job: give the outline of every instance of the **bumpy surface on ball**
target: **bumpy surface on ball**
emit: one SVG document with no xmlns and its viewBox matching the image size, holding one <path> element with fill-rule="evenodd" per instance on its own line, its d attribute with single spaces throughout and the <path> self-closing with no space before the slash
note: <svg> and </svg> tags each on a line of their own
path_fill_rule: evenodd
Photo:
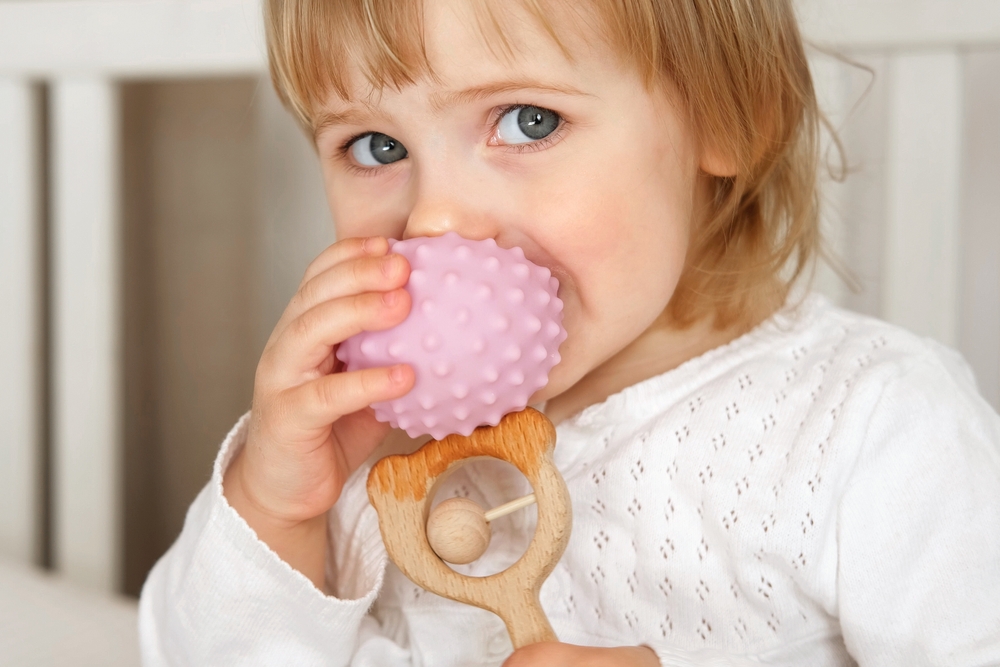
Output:
<svg viewBox="0 0 1000 667">
<path fill-rule="evenodd" d="M 387 331 L 361 333 L 343 342 L 336 353 L 349 371 L 407 362 L 416 370 L 416 385 L 407 395 L 392 401 L 372 404 L 378 419 L 405 430 L 412 437 L 429 434 L 437 440 L 454 433 L 468 435 L 481 424 L 495 426 L 506 413 L 523 410 L 532 394 L 547 383 L 549 371 L 560 361 L 558 347 L 567 336 L 562 324 L 562 301 L 557 297 L 558 281 L 548 269 L 527 261 L 521 248 L 501 249 L 493 239 L 472 242 L 452 232 L 442 236 L 390 241 L 392 251 L 408 258 L 412 270 L 406 288 L 413 302 L 411 313 L 401 324 Z"/>
</svg>

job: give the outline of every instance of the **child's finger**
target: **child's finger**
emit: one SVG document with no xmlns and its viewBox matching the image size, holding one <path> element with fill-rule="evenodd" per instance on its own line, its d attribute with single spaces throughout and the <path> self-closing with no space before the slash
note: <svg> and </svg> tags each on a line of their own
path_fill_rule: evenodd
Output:
<svg viewBox="0 0 1000 667">
<path fill-rule="evenodd" d="M 278 332 L 303 313 L 323 302 L 366 292 L 387 292 L 404 286 L 408 280 L 410 268 L 407 259 L 400 255 L 391 254 L 378 257 L 357 257 L 335 264 L 303 284 L 290 302 L 276 328 Z"/>
<path fill-rule="evenodd" d="M 411 297 L 403 288 L 387 292 L 369 292 L 323 302 L 306 311 L 289 323 L 262 357 L 261 362 L 263 369 L 278 386 L 298 384 L 303 373 L 313 371 L 328 359 L 333 347 L 349 337 L 364 331 L 375 331 L 387 329 L 402 322 L 410 311 Z"/>
<path fill-rule="evenodd" d="M 313 278 L 337 264 L 357 257 L 379 257 L 388 253 L 389 248 L 388 241 L 383 237 L 378 236 L 374 237 L 356 237 L 340 240 L 327 248 L 310 263 L 306 270 L 300 286 L 305 284 Z"/>
<path fill-rule="evenodd" d="M 327 375 L 286 390 L 279 395 L 278 412 L 289 416 L 297 427 L 306 430 L 322 428 L 375 402 L 395 399 L 405 394 L 413 387 L 415 376 L 411 366 L 400 365 Z"/>
</svg>

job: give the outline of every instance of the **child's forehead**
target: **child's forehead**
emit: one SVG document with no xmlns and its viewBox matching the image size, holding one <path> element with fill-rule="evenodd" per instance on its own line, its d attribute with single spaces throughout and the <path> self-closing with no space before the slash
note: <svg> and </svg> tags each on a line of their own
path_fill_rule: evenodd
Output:
<svg viewBox="0 0 1000 667">
<path fill-rule="evenodd" d="M 428 84 L 442 102 L 461 93 L 488 87 L 549 87 L 569 91 L 574 88 L 573 81 L 588 71 L 582 61 L 603 46 L 578 14 L 571 11 L 560 1 L 533 2 L 531 9 L 516 0 L 505 2 L 490 0 L 426 0 L 422 6 L 422 42 L 419 49 L 403 48 L 389 43 L 358 45 L 346 44 L 347 62 L 340 64 L 346 96 L 332 92 L 335 101 L 377 103 L 384 89 L 398 89 L 415 82 Z M 403 53 L 411 54 L 411 62 L 399 63 L 412 73 L 413 81 L 388 81 L 383 71 L 387 61 L 399 60 Z"/>
</svg>

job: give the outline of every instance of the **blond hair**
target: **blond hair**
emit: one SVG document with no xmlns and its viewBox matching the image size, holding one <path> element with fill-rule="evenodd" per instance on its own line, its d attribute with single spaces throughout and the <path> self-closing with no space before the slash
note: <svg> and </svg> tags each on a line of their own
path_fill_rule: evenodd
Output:
<svg viewBox="0 0 1000 667">
<path fill-rule="evenodd" d="M 561 47 L 559 32 L 548 17 L 550 4 L 587 9 L 610 48 L 641 74 L 650 89 L 667 76 L 679 94 L 700 140 L 728 158 L 736 169 L 733 177 L 712 177 L 710 210 L 693 227 L 686 266 L 665 314 L 681 326 L 709 317 L 719 327 L 750 326 L 782 300 L 820 250 L 817 186 L 818 142 L 821 118 L 791 0 L 593 0 L 568 4 L 563 0 L 520 0 Z M 270 71 L 278 94 L 308 132 L 331 92 L 350 100 L 352 88 L 344 63 L 355 64 L 374 90 L 402 87 L 432 73 L 424 47 L 422 0 L 270 0 L 265 5 Z M 485 31 L 505 44 L 504 27 L 488 0 L 478 0 Z"/>
</svg>

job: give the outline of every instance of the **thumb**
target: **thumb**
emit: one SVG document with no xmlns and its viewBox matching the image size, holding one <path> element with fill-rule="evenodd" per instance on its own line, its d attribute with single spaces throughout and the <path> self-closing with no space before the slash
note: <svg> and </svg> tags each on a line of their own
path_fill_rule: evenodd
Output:
<svg viewBox="0 0 1000 667">
<path fill-rule="evenodd" d="M 503 663 L 503 667 L 577 667 L 581 662 L 573 656 L 577 647 L 557 642 L 541 642 L 518 649 Z"/>
</svg>

